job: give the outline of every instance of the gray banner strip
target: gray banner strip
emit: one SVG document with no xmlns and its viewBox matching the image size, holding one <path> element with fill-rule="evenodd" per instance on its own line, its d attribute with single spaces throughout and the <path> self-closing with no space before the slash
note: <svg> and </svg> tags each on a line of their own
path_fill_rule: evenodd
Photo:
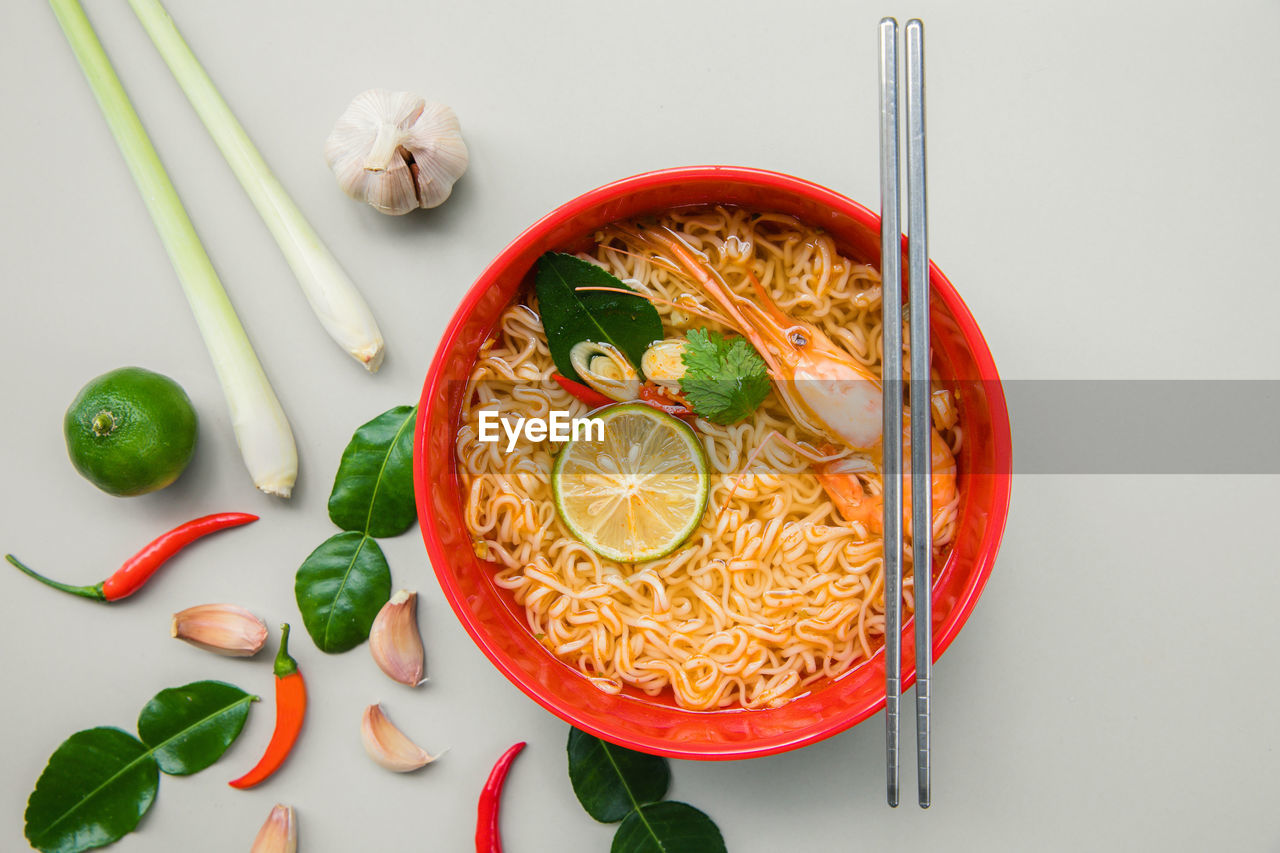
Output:
<svg viewBox="0 0 1280 853">
<path fill-rule="evenodd" d="M 1280 474 L 1280 380 L 1010 380 L 1002 383 L 1011 418 L 1014 474 Z M 997 394 L 997 384 L 980 381 L 952 381 L 946 386 L 961 398 L 990 399 Z M 983 440 L 973 426 L 963 421 L 966 443 Z M 1006 474 L 1008 470 L 988 470 L 969 469 L 968 474 Z"/>
<path fill-rule="evenodd" d="M 1046 474 L 1280 474 L 1280 380 L 1016 380 L 1003 383 L 1011 415 L 1014 452 L 1013 473 Z"/>
</svg>

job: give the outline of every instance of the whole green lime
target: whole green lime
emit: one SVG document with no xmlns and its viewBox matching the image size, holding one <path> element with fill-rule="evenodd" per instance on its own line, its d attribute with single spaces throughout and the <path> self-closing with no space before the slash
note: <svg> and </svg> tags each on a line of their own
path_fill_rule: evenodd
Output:
<svg viewBox="0 0 1280 853">
<path fill-rule="evenodd" d="M 175 481 L 189 463 L 196 443 L 197 417 L 187 393 L 170 378 L 141 368 L 126 367 L 103 374 L 84 385 L 64 416 L 64 433 L 69 456 L 76 469 L 99 489 L 116 496 L 137 496 L 161 489 Z"/>
</svg>

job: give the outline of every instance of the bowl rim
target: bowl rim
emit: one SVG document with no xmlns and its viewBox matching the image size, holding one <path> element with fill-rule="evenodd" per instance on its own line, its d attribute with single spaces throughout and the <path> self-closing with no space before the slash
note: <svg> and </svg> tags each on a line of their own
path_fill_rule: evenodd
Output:
<svg viewBox="0 0 1280 853">
<path fill-rule="evenodd" d="M 824 186 L 788 174 L 751 167 L 712 165 L 666 168 L 629 176 L 587 191 L 558 206 L 523 230 L 485 267 L 460 302 L 435 349 L 419 401 L 414 440 L 414 488 L 419 525 L 435 575 L 456 617 L 478 648 L 509 681 L 540 706 L 571 725 L 617 745 L 667 757 L 700 760 L 726 760 L 767 756 L 806 746 L 845 731 L 878 712 L 886 704 L 883 692 L 870 704 L 852 713 L 833 715 L 800 735 L 771 737 L 767 743 L 747 742 L 720 745 L 713 751 L 639 733 L 603 728 L 574 706 L 559 701 L 506 657 L 476 622 L 463 593 L 450 573 L 439 568 L 451 560 L 434 525 L 421 459 L 426 448 L 428 418 L 424 415 L 439 397 L 445 364 L 438 354 L 450 350 L 489 287 L 530 244 L 561 225 L 609 201 L 631 193 L 684 182 L 732 181 L 796 194 L 840 212 L 878 232 L 881 217 L 863 205 Z M 943 654 L 967 622 L 991 574 L 1006 525 L 1012 485 L 1012 440 L 1007 403 L 992 353 L 974 317 L 945 274 L 930 261 L 930 285 L 933 296 L 940 296 L 962 331 L 987 392 L 995 467 L 989 530 L 975 556 L 974 580 L 963 588 L 952 609 L 956 616 L 934 634 L 934 660 Z M 915 666 L 904 654 L 902 686 L 904 693 L 915 681 Z M 908 633 L 909 620 L 902 627 Z"/>
</svg>

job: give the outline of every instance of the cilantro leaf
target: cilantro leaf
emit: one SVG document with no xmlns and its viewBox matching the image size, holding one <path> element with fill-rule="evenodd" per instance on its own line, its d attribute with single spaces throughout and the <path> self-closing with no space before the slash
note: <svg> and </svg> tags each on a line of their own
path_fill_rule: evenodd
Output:
<svg viewBox="0 0 1280 853">
<path fill-rule="evenodd" d="M 686 372 L 680 381 L 682 393 L 697 415 L 718 424 L 727 425 L 744 419 L 754 411 L 769 393 L 771 386 L 765 362 L 746 340 L 739 337 L 728 339 L 719 333 L 705 329 L 692 329 L 685 334 L 687 343 L 682 359 Z"/>
</svg>

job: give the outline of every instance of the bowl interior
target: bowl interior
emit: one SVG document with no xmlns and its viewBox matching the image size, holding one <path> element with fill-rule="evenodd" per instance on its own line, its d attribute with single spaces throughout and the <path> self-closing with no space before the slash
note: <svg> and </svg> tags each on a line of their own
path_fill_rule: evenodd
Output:
<svg viewBox="0 0 1280 853">
<path fill-rule="evenodd" d="M 475 557 L 465 525 L 454 451 L 461 394 L 479 348 L 541 254 L 549 250 L 575 250 L 588 247 L 593 231 L 610 222 L 679 206 L 722 203 L 791 214 L 832 234 L 842 252 L 856 261 L 880 266 L 879 218 L 856 203 L 825 188 L 787 176 L 750 169 L 703 167 L 648 173 L 599 188 L 560 207 L 529 228 L 489 265 L 469 292 L 445 333 L 424 386 L 417 426 L 414 463 L 419 517 L 432 564 L 447 598 L 470 635 L 498 669 L 530 697 L 571 724 L 616 743 L 654 753 L 687 758 L 740 758 L 774 753 L 820 740 L 865 719 L 885 704 L 883 657 L 879 654 L 778 709 L 686 712 L 666 697 L 652 698 L 634 690 L 607 696 L 539 644 L 527 629 L 523 609 L 491 582 L 492 568 Z M 948 558 L 940 571 L 934 589 L 935 656 L 946 649 L 971 611 L 994 562 L 1007 511 L 1011 449 L 1007 411 L 992 357 L 971 315 L 940 270 L 931 268 L 933 342 L 936 367 L 961 389 L 958 404 L 967 435 L 958 462 L 961 492 L 960 523 Z M 903 645 L 904 684 L 915 680 L 913 645 L 908 630 Z"/>
</svg>

